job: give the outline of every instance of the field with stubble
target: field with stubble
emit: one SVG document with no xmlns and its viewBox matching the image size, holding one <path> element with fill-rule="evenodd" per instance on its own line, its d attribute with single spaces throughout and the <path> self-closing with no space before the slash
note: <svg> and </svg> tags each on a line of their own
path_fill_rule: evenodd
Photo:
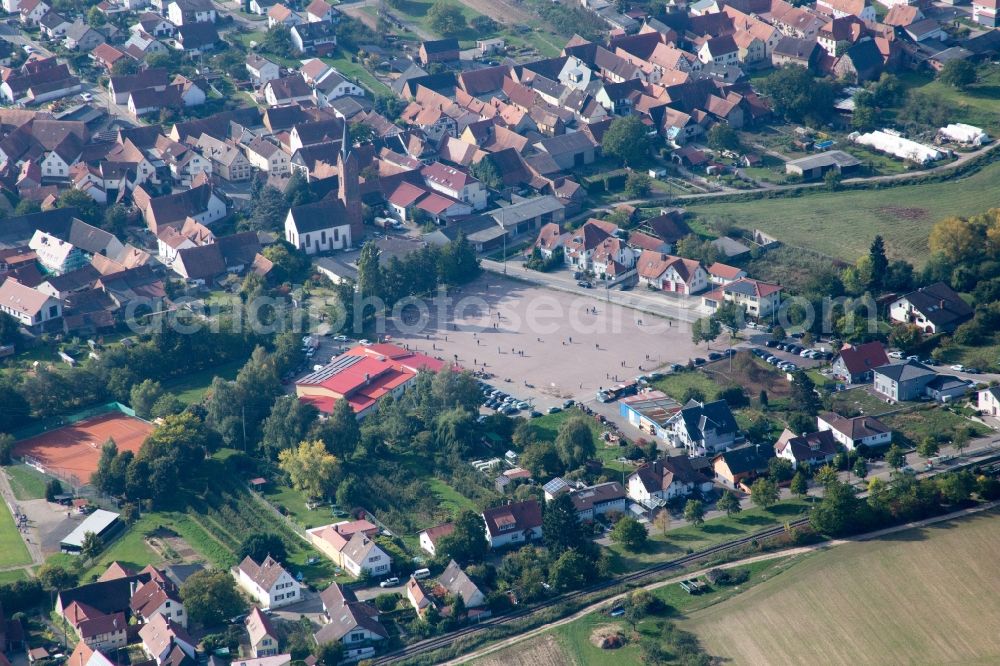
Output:
<svg viewBox="0 0 1000 666">
<path fill-rule="evenodd" d="M 778 577 L 765 582 L 731 600 L 692 614 L 681 626 L 696 633 L 709 654 L 733 664 L 1000 664 L 1000 572 L 995 555 L 1000 549 L 1000 512 L 995 511 L 902 533 L 876 541 L 849 544 L 807 557 Z"/>
</svg>

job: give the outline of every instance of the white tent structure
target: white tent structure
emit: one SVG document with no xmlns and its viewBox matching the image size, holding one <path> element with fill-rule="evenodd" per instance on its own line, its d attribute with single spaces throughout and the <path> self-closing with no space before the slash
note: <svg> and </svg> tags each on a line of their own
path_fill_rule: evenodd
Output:
<svg viewBox="0 0 1000 666">
<path fill-rule="evenodd" d="M 946 153 L 935 148 L 905 138 L 891 131 L 876 130 L 865 134 L 851 135 L 851 139 L 858 144 L 870 147 L 876 150 L 890 154 L 902 159 L 908 160 L 920 164 L 924 164 L 946 158 Z"/>
<path fill-rule="evenodd" d="M 985 131 L 977 127 L 962 123 L 954 123 L 942 128 L 938 131 L 938 136 L 944 140 L 966 145 L 976 146 L 980 146 L 989 141 L 989 138 Z"/>
</svg>

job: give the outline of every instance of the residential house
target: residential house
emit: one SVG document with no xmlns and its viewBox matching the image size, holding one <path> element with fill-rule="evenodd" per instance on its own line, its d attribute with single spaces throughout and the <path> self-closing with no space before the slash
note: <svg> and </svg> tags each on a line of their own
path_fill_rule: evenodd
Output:
<svg viewBox="0 0 1000 666">
<path fill-rule="evenodd" d="M 724 35 L 707 39 L 700 47 L 697 54 L 700 61 L 705 65 L 726 66 L 734 65 L 738 64 L 740 49 L 732 35 Z"/>
<path fill-rule="evenodd" d="M 428 608 L 437 606 L 434 597 L 430 595 L 426 589 L 419 580 L 411 576 L 406 584 L 406 597 L 409 602 L 419 617 L 423 618 Z"/>
<path fill-rule="evenodd" d="M 486 207 L 488 198 L 488 191 L 479 180 L 465 172 L 445 165 L 437 161 L 421 169 L 421 174 L 426 185 L 433 190 L 452 198 L 469 204 L 473 210 L 480 210 Z"/>
<path fill-rule="evenodd" d="M 103 41 L 91 50 L 90 56 L 93 61 L 111 73 L 115 64 L 124 58 L 129 57 L 124 52 L 113 46 Z"/>
<path fill-rule="evenodd" d="M 48 11 L 38 22 L 41 33 L 52 40 L 62 39 L 72 24 L 60 14 L 54 11 Z"/>
<path fill-rule="evenodd" d="M 247 158 L 252 166 L 261 171 L 278 176 L 284 176 L 290 174 L 290 156 L 281 147 L 271 140 L 261 137 L 255 137 L 245 148 Z"/>
<path fill-rule="evenodd" d="M 820 11 L 837 18 L 849 16 L 855 16 L 866 22 L 874 23 L 877 19 L 875 9 L 870 0 L 816 0 L 816 8 Z"/>
<path fill-rule="evenodd" d="M 425 41 L 421 43 L 418 52 L 418 56 L 422 65 L 426 66 L 431 63 L 438 62 L 442 63 L 455 62 L 459 60 L 460 47 L 457 39 L 452 38 L 448 39 Z"/>
<path fill-rule="evenodd" d="M 214 24 L 205 22 L 184 24 L 178 27 L 175 40 L 175 48 L 186 52 L 201 53 L 213 50 L 221 39 Z"/>
<path fill-rule="evenodd" d="M 307 530 L 310 540 L 317 548 L 337 564 L 356 576 L 365 574 L 377 576 L 389 573 L 392 565 L 391 557 L 372 540 L 379 528 L 367 521 L 357 521 L 353 523 L 342 523 L 318 527 Z"/>
<path fill-rule="evenodd" d="M 136 202 L 142 213 L 148 228 L 155 234 L 167 226 L 182 227 L 189 217 L 204 225 L 208 225 L 224 217 L 227 212 L 226 204 L 214 192 L 210 185 L 202 184 L 174 194 L 149 199 L 142 187 L 135 189 L 147 197 L 144 205 Z"/>
<path fill-rule="evenodd" d="M 82 250 L 71 243 L 38 229 L 33 235 L 28 244 L 29 248 L 35 252 L 39 262 L 47 272 L 59 275 L 73 271 L 87 264 L 89 260 Z"/>
<path fill-rule="evenodd" d="M 745 270 L 719 262 L 715 262 L 706 269 L 710 282 L 715 285 L 724 285 L 748 276 Z"/>
<path fill-rule="evenodd" d="M 177 26 L 162 16 L 152 12 L 145 12 L 139 16 L 138 22 L 130 27 L 130 31 L 133 35 L 141 33 L 156 38 L 169 38 L 175 35 Z"/>
<path fill-rule="evenodd" d="M 193 666 L 194 662 L 196 641 L 194 641 L 183 627 L 160 614 L 156 614 L 139 630 L 139 634 L 144 652 L 159 666 Z"/>
<path fill-rule="evenodd" d="M 662 506 L 667 502 L 675 498 L 688 496 L 696 492 L 709 492 L 713 484 L 704 475 L 694 469 L 687 455 L 665 457 L 645 463 L 627 478 L 627 493 L 629 497 L 647 508 Z"/>
<path fill-rule="evenodd" d="M 270 60 L 255 53 L 249 53 L 246 58 L 245 65 L 251 81 L 256 86 L 262 85 L 271 80 L 280 78 L 280 69 L 278 65 Z"/>
<path fill-rule="evenodd" d="M 263 95 L 269 106 L 279 106 L 308 101 L 312 99 L 313 94 L 311 89 L 300 74 L 296 73 L 290 76 L 272 79 L 265 82 L 262 91 Z"/>
<path fill-rule="evenodd" d="M 333 68 L 329 68 L 324 74 L 314 85 L 314 96 L 319 106 L 323 107 L 332 105 L 335 100 L 348 96 L 364 97 L 366 91 L 358 85 L 347 79 Z"/>
<path fill-rule="evenodd" d="M 706 403 L 691 400 L 667 421 L 667 428 L 672 445 L 679 448 L 686 448 L 690 456 L 704 456 L 739 445 L 746 440 L 741 432 L 726 401 L 722 400 Z"/>
<path fill-rule="evenodd" d="M 748 492 L 753 480 L 767 472 L 769 468 L 769 462 L 774 456 L 774 451 L 772 447 L 753 444 L 749 444 L 740 448 L 730 449 L 717 454 L 712 461 L 713 470 L 718 481 L 729 488 L 738 489 Z"/>
<path fill-rule="evenodd" d="M 331 22 L 326 21 L 322 22 L 315 22 L 303 23 L 292 26 L 291 31 L 291 42 L 299 54 L 308 54 L 325 55 L 331 52 L 336 46 L 336 26 Z"/>
<path fill-rule="evenodd" d="M 80 640 L 90 648 L 96 650 L 113 650 L 123 647 L 127 644 L 126 631 L 129 625 L 123 612 L 105 613 L 83 602 L 75 601 L 65 608 L 62 615 L 79 636 Z"/>
<path fill-rule="evenodd" d="M 884 60 L 875 41 L 870 39 L 864 39 L 857 42 L 838 58 L 833 68 L 833 72 L 838 78 L 855 83 L 862 83 L 878 79 L 884 69 Z"/>
<path fill-rule="evenodd" d="M 251 655 L 256 658 L 279 655 L 279 634 L 274 628 L 269 617 L 258 608 L 254 605 L 244 622 L 248 635 Z"/>
<path fill-rule="evenodd" d="M 951 375 L 937 375 L 929 382 L 925 388 L 925 393 L 928 398 L 943 403 L 952 401 L 954 399 L 965 397 L 975 386 L 974 381 L 962 379 Z"/>
<path fill-rule="evenodd" d="M 873 378 L 873 373 L 876 368 L 889 364 L 889 359 L 881 342 L 875 341 L 858 345 L 845 344 L 833 361 L 832 368 L 833 376 L 842 381 L 853 384 L 870 382 Z"/>
<path fill-rule="evenodd" d="M 146 89 L 151 89 L 162 91 L 166 89 L 169 84 L 169 74 L 165 68 L 149 68 L 133 75 L 111 76 L 108 83 L 109 95 L 116 104 L 127 104 L 129 96 L 134 91 Z"/>
<path fill-rule="evenodd" d="M 38 25 L 42 17 L 46 15 L 51 9 L 51 5 L 43 0 L 21 0 L 18 11 L 22 25 L 29 26 Z"/>
<path fill-rule="evenodd" d="M 791 65 L 799 66 L 814 72 L 817 71 L 819 63 L 822 58 L 823 51 L 816 40 L 786 36 L 781 38 L 774 48 L 771 54 L 772 65 L 776 67 Z"/>
<path fill-rule="evenodd" d="M 781 302 L 780 298 L 781 286 L 752 279 L 744 277 L 725 284 L 702 297 L 703 303 L 706 307 L 714 310 L 724 302 L 732 302 L 742 307 L 748 315 L 756 318 L 765 317 L 778 311 Z"/>
<path fill-rule="evenodd" d="M 466 609 L 477 609 L 486 605 L 486 596 L 453 559 L 438 578 L 439 584 L 443 587 L 447 594 L 456 598 L 461 597 Z"/>
<path fill-rule="evenodd" d="M 1000 416 L 1000 387 L 996 386 L 992 386 L 979 391 L 977 403 L 978 411 L 982 414 L 995 417 Z"/>
<path fill-rule="evenodd" d="M 827 412 L 817 416 L 817 427 L 820 431 L 827 430 L 831 431 L 838 442 L 849 450 L 853 450 L 862 445 L 869 447 L 886 446 L 891 443 L 892 435 L 891 429 L 879 420 L 870 416 L 845 417 L 832 412 Z"/>
<path fill-rule="evenodd" d="M 301 601 L 301 587 L 298 581 L 282 567 L 280 563 L 268 555 L 260 565 L 248 556 L 231 571 L 238 586 L 265 609 L 276 608 Z"/>
<path fill-rule="evenodd" d="M 836 439 L 832 430 L 821 430 L 817 432 L 801 434 L 797 436 L 786 427 L 774 445 L 774 452 L 776 457 L 785 459 L 791 462 L 793 469 L 798 469 L 799 465 L 807 463 L 813 471 L 833 460 L 843 447 Z"/>
<path fill-rule="evenodd" d="M 26 105 L 37 104 L 74 94 L 82 90 L 80 79 L 70 73 L 68 65 L 58 62 L 56 57 L 37 60 L 28 60 L 19 69 L 8 70 L 0 84 L 0 99 L 9 103 Z"/>
<path fill-rule="evenodd" d="M 455 526 L 453 523 L 445 523 L 424 530 L 419 533 L 419 542 L 421 549 L 428 553 L 433 557 L 437 554 L 436 549 L 440 540 L 446 536 L 454 532 Z"/>
<path fill-rule="evenodd" d="M 542 537 L 542 516 L 541 505 L 535 500 L 525 500 L 487 509 L 482 514 L 485 525 L 485 533 L 491 548 L 497 549 L 513 545 L 529 543 Z"/>
<path fill-rule="evenodd" d="M 276 26 L 280 25 L 285 26 L 290 28 L 296 25 L 299 25 L 305 21 L 300 15 L 281 3 L 277 3 L 270 7 L 267 13 L 268 19 L 268 29 L 272 29 Z"/>
<path fill-rule="evenodd" d="M 624 513 L 627 508 L 627 493 L 618 481 L 613 481 L 573 490 L 570 494 L 570 498 L 577 513 L 577 517 L 582 521 L 592 521 L 598 516 L 611 512 Z"/>
<path fill-rule="evenodd" d="M 893 322 L 916 325 L 926 334 L 953 332 L 959 325 L 972 318 L 974 310 L 950 287 L 941 281 L 909 293 L 893 301 L 889 307 L 889 317 Z"/>
<path fill-rule="evenodd" d="M 379 620 L 379 612 L 372 604 L 358 601 L 354 592 L 333 582 L 329 587 L 320 593 L 320 597 L 326 622 L 314 635 L 317 645 L 323 645 L 337 640 L 347 647 L 368 644 L 388 638 L 388 633 Z"/>
<path fill-rule="evenodd" d="M 155 616 L 160 615 L 182 627 L 187 628 L 187 614 L 180 598 L 178 586 L 163 575 L 157 575 L 136 589 L 131 598 L 130 605 L 133 616 L 143 623 L 149 623 Z"/>
<path fill-rule="evenodd" d="M 895 402 L 914 400 L 924 397 L 927 385 L 938 375 L 934 370 L 916 361 L 908 360 L 889 364 L 873 369 L 874 388 L 876 392 Z"/>
<path fill-rule="evenodd" d="M 680 404 L 661 391 L 646 389 L 636 395 L 625 397 L 619 400 L 619 412 L 629 423 L 643 432 L 651 435 L 663 441 L 669 441 L 669 434 L 666 428 L 669 418 L 681 408 Z"/>
<path fill-rule="evenodd" d="M 336 10 L 329 4 L 323 0 L 312 0 L 306 8 L 305 12 L 306 20 L 311 23 L 322 22 L 334 22 L 337 15 Z"/>
<path fill-rule="evenodd" d="M 90 27 L 88 24 L 79 19 L 66 29 L 63 43 L 66 48 L 70 50 L 79 50 L 89 52 L 99 45 L 105 43 L 105 37 L 99 32 Z"/>
<path fill-rule="evenodd" d="M 167 16 L 171 23 L 177 26 L 181 26 L 193 23 L 215 23 L 217 19 L 217 12 L 211 0 L 174 0 L 167 5 Z"/>
<path fill-rule="evenodd" d="M 249 7 L 250 13 L 260 16 L 266 16 L 269 9 L 276 4 L 276 0 L 251 0 Z"/>
<path fill-rule="evenodd" d="M 253 168 L 249 160 L 234 142 L 219 140 L 205 133 L 195 142 L 195 147 L 203 157 L 210 160 L 212 165 L 212 172 L 224 179 L 231 182 L 242 182 L 250 179 Z"/>
<path fill-rule="evenodd" d="M 973 14 L 973 20 L 979 24 L 991 28 L 995 28 L 1000 27 L 1000 21 L 998 21 L 998 0 L 973 0 L 972 4 Z"/>
<path fill-rule="evenodd" d="M 652 289 L 690 295 L 705 290 L 709 285 L 707 273 L 698 261 L 647 250 L 643 250 L 636 260 L 636 267 L 640 283 Z"/>
<path fill-rule="evenodd" d="M 593 163 L 598 152 L 598 148 L 588 134 L 583 132 L 571 132 L 542 139 L 534 144 L 535 149 L 550 156 L 555 163 L 563 170 L 569 170 Z"/>
</svg>

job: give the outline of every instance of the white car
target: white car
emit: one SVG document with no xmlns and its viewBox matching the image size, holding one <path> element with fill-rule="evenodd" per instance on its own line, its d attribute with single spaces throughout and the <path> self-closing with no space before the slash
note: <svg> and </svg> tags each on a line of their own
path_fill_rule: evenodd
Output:
<svg viewBox="0 0 1000 666">
<path fill-rule="evenodd" d="M 398 577 L 391 577 L 387 579 L 380 582 L 379 584 L 381 588 L 387 588 L 397 586 L 400 582 Z"/>
<path fill-rule="evenodd" d="M 966 369 L 964 365 L 960 364 L 956 364 L 951 366 L 950 365 L 950 369 L 955 371 L 962 372 L 966 371 Z"/>
<path fill-rule="evenodd" d="M 88 102 L 93 101 L 94 98 L 92 94 L 87 92 L 85 92 L 80 94 L 80 97 L 83 101 Z"/>
<path fill-rule="evenodd" d="M 901 359 L 905 356 L 904 355 L 902 351 L 893 351 L 888 353 L 888 357 L 896 359 Z"/>
<path fill-rule="evenodd" d="M 27 54 L 31 54 L 35 52 L 36 51 L 35 47 L 30 44 L 25 44 L 24 46 L 23 44 L 23 49 Z"/>
</svg>

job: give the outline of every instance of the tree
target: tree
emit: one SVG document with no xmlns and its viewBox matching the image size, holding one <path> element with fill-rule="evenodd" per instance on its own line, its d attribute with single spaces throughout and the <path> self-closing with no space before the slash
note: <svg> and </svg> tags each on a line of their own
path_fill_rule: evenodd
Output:
<svg viewBox="0 0 1000 666">
<path fill-rule="evenodd" d="M 556 590 L 563 591 L 582 588 L 593 575 L 593 564 L 589 559 L 576 550 L 566 550 L 553 562 L 549 572 L 550 583 Z"/>
<path fill-rule="evenodd" d="M 342 660 L 344 648 L 342 643 L 338 641 L 331 641 L 318 645 L 315 652 L 316 662 L 317 666 L 338 666 Z"/>
<path fill-rule="evenodd" d="M 0 345 L 15 344 L 21 341 L 20 324 L 17 319 L 4 312 L 0 312 Z"/>
<path fill-rule="evenodd" d="M 648 536 L 646 529 L 643 525 L 633 518 L 626 516 L 616 522 L 609 534 L 611 541 L 622 545 L 629 550 L 638 550 L 645 546 Z"/>
<path fill-rule="evenodd" d="M 741 512 L 742 508 L 739 500 L 733 492 L 725 491 L 716 503 L 716 508 L 725 512 L 727 516 L 731 517 Z"/>
<path fill-rule="evenodd" d="M 14 436 L 0 432 L 0 465 L 10 465 L 12 462 L 12 457 L 15 441 Z"/>
<path fill-rule="evenodd" d="M 631 171 L 627 176 L 624 188 L 625 195 L 630 199 L 636 199 L 648 196 L 651 188 L 652 182 L 648 175 L 638 171 Z"/>
<path fill-rule="evenodd" d="M 938 79 L 944 84 L 953 87 L 963 89 L 975 82 L 977 78 L 977 70 L 975 64 L 968 60 L 962 59 L 955 59 L 947 61 L 938 75 Z"/>
<path fill-rule="evenodd" d="M 808 495 L 808 481 L 805 475 L 801 471 L 797 471 L 791 481 L 789 488 L 792 493 L 802 499 Z"/>
<path fill-rule="evenodd" d="M 654 525 L 661 530 L 661 535 L 666 536 L 671 524 L 671 517 L 669 512 L 665 509 L 661 509 L 656 515 L 653 521 Z"/>
<path fill-rule="evenodd" d="M 45 492 L 45 497 L 47 501 L 54 502 L 56 497 L 63 494 L 64 490 L 60 481 L 56 479 L 52 479 L 46 483 Z"/>
<path fill-rule="evenodd" d="M 456 5 L 441 0 L 437 0 L 427 12 L 428 26 L 435 32 L 442 35 L 447 36 L 453 35 L 459 32 L 467 25 L 463 14 L 460 8 Z"/>
<path fill-rule="evenodd" d="M 864 527 L 864 523 L 858 520 L 861 507 L 854 488 L 848 484 L 836 481 L 826 487 L 823 498 L 811 512 L 810 523 L 817 532 L 833 536 L 838 536 Z"/>
<path fill-rule="evenodd" d="M 498 190 L 503 188 L 503 175 L 493 159 L 488 155 L 470 166 L 470 173 L 484 184 L 487 188 Z"/>
<path fill-rule="evenodd" d="M 814 476 L 817 483 L 822 486 L 825 487 L 839 480 L 839 476 L 837 470 L 833 465 L 827 464 L 817 470 Z"/>
<path fill-rule="evenodd" d="M 737 151 L 741 150 L 741 143 L 738 134 L 730 125 L 722 123 L 716 123 L 710 130 L 708 134 L 708 144 L 710 148 L 720 151 L 726 150 Z"/>
<path fill-rule="evenodd" d="M 45 563 L 38 571 L 37 576 L 42 582 L 46 589 L 57 591 L 75 587 L 77 583 L 77 575 L 60 565 L 52 563 Z"/>
<path fill-rule="evenodd" d="M 120 58 L 113 64 L 111 72 L 113 76 L 124 76 L 137 74 L 140 70 L 140 65 L 138 61 L 130 57 L 123 57 L 125 58 Z"/>
<path fill-rule="evenodd" d="M 322 441 L 315 440 L 301 443 L 297 448 L 284 450 L 279 453 L 279 466 L 289 477 L 294 487 L 305 492 L 310 497 L 323 497 L 333 489 L 335 477 L 339 474 L 340 464 L 336 457 L 327 451 Z"/>
<path fill-rule="evenodd" d="M 158 399 L 163 396 L 163 389 L 159 382 L 149 379 L 147 379 L 138 384 L 134 385 L 130 393 L 130 405 L 138 417 L 144 419 L 150 419 L 153 406 Z"/>
<path fill-rule="evenodd" d="M 581 551 L 589 544 L 582 530 L 578 516 L 569 493 L 563 493 L 545 505 L 543 515 L 542 532 L 544 543 L 555 556 L 571 549 Z"/>
<path fill-rule="evenodd" d="M 717 339 L 721 332 L 721 326 L 718 320 L 710 317 L 696 320 L 692 325 L 692 342 L 696 345 L 703 341 L 709 343 Z"/>
<path fill-rule="evenodd" d="M 498 23 L 488 16 L 478 15 L 471 19 L 469 22 L 470 27 L 476 31 L 477 35 L 484 37 L 498 30 Z"/>
<path fill-rule="evenodd" d="M 684 519 L 692 525 L 698 527 L 704 524 L 705 509 L 703 504 L 700 500 L 694 499 L 688 499 L 685 505 L 683 513 Z"/>
<path fill-rule="evenodd" d="M 258 195 L 253 201 L 252 212 L 249 218 L 240 226 L 244 229 L 254 231 L 275 231 L 282 227 L 287 216 L 289 205 L 284 195 L 275 187 L 268 185 L 259 191 Z M 279 28 L 267 32 L 269 35 Z"/>
<path fill-rule="evenodd" d="M 306 438 L 311 425 L 315 422 L 318 412 L 314 406 L 302 402 L 294 395 L 279 397 L 275 402 L 268 417 L 263 422 L 261 433 L 261 443 L 270 460 L 275 460 L 281 451 L 295 447 Z M 319 427 L 325 433 L 336 434 L 336 427 L 330 423 L 332 418 Z M 350 411 L 350 404 L 345 400 L 338 400 L 335 405 L 335 413 L 340 405 L 345 404 Z M 328 446 L 328 450 L 335 455 L 343 456 L 339 451 Z M 357 422 L 352 413 L 353 426 L 357 429 Z"/>
<path fill-rule="evenodd" d="M 280 57 L 290 58 L 294 57 L 295 53 L 291 36 L 290 28 L 284 25 L 278 25 L 268 30 L 261 44 L 262 49 Z"/>
<path fill-rule="evenodd" d="M 769 97 L 776 113 L 794 122 L 822 122 L 830 115 L 837 91 L 834 83 L 825 79 L 816 79 L 807 69 L 797 66 L 787 66 L 773 72 L 760 82 L 760 90 Z"/>
<path fill-rule="evenodd" d="M 81 555 L 86 559 L 93 559 L 99 554 L 103 546 L 102 541 L 98 534 L 88 531 L 85 534 L 81 544 Z"/>
<path fill-rule="evenodd" d="M 780 496 L 779 489 L 776 482 L 770 479 L 761 477 L 756 480 L 751 487 L 751 502 L 756 505 L 764 509 L 768 509 L 778 502 Z"/>
<path fill-rule="evenodd" d="M 583 415 L 569 419 L 560 425 L 555 442 L 556 450 L 565 469 L 574 469 L 581 466 L 595 455 L 596 449 L 593 432 L 590 427 L 590 423 Z"/>
<path fill-rule="evenodd" d="M 58 198 L 55 205 L 60 208 L 68 208 L 72 207 L 77 209 L 77 217 L 92 225 L 99 226 L 103 218 L 102 210 L 97 202 L 87 194 L 81 190 L 71 188 L 64 191 Z"/>
<path fill-rule="evenodd" d="M 438 271 L 441 282 L 449 286 L 466 284 L 479 276 L 481 272 L 480 262 L 475 250 L 463 232 L 459 232 L 456 238 L 445 245 L 440 252 L 438 262 Z"/>
<path fill-rule="evenodd" d="M 922 337 L 921 329 L 918 326 L 911 324 L 894 325 L 888 337 L 889 344 L 902 350 L 907 353 L 911 352 L 920 344 Z"/>
<path fill-rule="evenodd" d="M 918 454 L 925 458 L 930 458 L 938 454 L 940 446 L 937 438 L 931 435 L 928 435 L 921 439 L 916 448 Z"/>
<path fill-rule="evenodd" d="M 87 22 L 90 26 L 95 28 L 103 26 L 107 23 L 107 16 L 97 7 L 93 5 L 87 13 Z"/>
<path fill-rule="evenodd" d="M 439 558 L 443 561 L 454 560 L 461 565 L 482 561 L 489 549 L 489 544 L 486 539 L 481 515 L 471 510 L 467 510 L 462 512 L 454 522 L 454 531 L 440 539 L 436 549 Z"/>
<path fill-rule="evenodd" d="M 287 555 L 287 551 L 284 541 L 276 534 L 264 532 L 247 535 L 242 542 L 236 556 L 239 562 L 248 557 L 260 564 L 269 556 L 280 562 L 285 562 Z"/>
<path fill-rule="evenodd" d="M 635 166 L 642 162 L 648 155 L 649 143 L 646 127 L 637 116 L 631 115 L 614 117 L 603 137 L 602 149 L 605 154 L 618 159 L 628 166 Z"/>
<path fill-rule="evenodd" d="M 968 447 L 970 438 L 968 430 L 963 428 L 957 430 L 952 437 L 951 445 L 955 448 L 960 458 L 963 451 Z"/>
<path fill-rule="evenodd" d="M 778 483 L 790 480 L 793 476 L 795 472 L 792 462 L 784 458 L 774 457 L 768 461 L 768 476 L 773 480 Z"/>
<path fill-rule="evenodd" d="M 225 619 L 239 615 L 245 610 L 246 606 L 235 585 L 235 581 L 227 572 L 216 570 L 203 570 L 195 573 L 186 579 L 180 590 L 180 596 L 190 620 L 200 624 L 204 627 L 211 627 L 221 624 Z"/>
<path fill-rule="evenodd" d="M 122 235 L 128 223 L 128 215 L 126 207 L 123 204 L 117 203 L 107 208 L 104 212 L 102 228 L 107 231 L 116 235 Z M 131 58 L 123 58 L 123 60 L 128 60 L 134 62 Z"/>
<path fill-rule="evenodd" d="M 943 499 L 949 504 L 958 504 L 967 501 L 976 487 L 976 481 L 971 472 L 964 470 L 959 472 L 951 472 L 939 475 L 935 481 Z"/>
<path fill-rule="evenodd" d="M 815 416 L 819 411 L 822 405 L 820 398 L 817 394 L 815 389 L 815 385 L 811 378 L 802 370 L 797 370 L 793 375 L 793 379 L 791 385 L 791 404 L 795 405 L 798 410 L 810 416 Z"/>
<path fill-rule="evenodd" d="M 876 235 L 869 249 L 869 255 L 871 262 L 871 281 L 868 287 L 874 292 L 879 292 L 883 287 L 888 269 L 889 263 L 886 253 L 884 241 L 881 235 Z"/>
<path fill-rule="evenodd" d="M 904 466 L 905 462 L 905 456 L 903 451 L 897 444 L 893 443 L 886 452 L 885 457 L 886 463 L 894 470 L 898 470 Z"/>
<path fill-rule="evenodd" d="M 981 250 L 981 240 L 966 219 L 952 216 L 943 219 L 936 223 L 931 229 L 928 242 L 932 254 L 941 253 L 951 264 L 958 264 L 962 263 Z"/>
<path fill-rule="evenodd" d="M 272 262 L 273 266 L 271 274 L 275 283 L 298 282 L 308 277 L 311 265 L 307 256 L 301 251 L 281 239 L 276 243 L 266 246 L 262 252 L 263 256 Z"/>
<path fill-rule="evenodd" d="M 560 456 L 555 446 L 547 442 L 535 442 L 527 446 L 523 451 L 519 462 L 521 466 L 530 471 L 535 478 L 539 478 L 559 474 L 563 472 Z"/>
<path fill-rule="evenodd" d="M 341 458 L 349 457 L 356 451 L 361 441 L 361 432 L 356 415 L 347 400 L 342 400 L 335 403 L 333 411 L 330 416 L 318 430 L 318 434 L 331 453 Z"/>
<path fill-rule="evenodd" d="M 867 462 L 864 458 L 858 457 L 852 467 L 852 473 L 860 479 L 866 478 L 868 474 L 868 466 Z"/>
<path fill-rule="evenodd" d="M 41 207 L 39 202 L 31 199 L 22 199 L 17 205 L 14 210 L 14 216 L 21 216 L 36 213 L 41 211 Z"/>
</svg>

